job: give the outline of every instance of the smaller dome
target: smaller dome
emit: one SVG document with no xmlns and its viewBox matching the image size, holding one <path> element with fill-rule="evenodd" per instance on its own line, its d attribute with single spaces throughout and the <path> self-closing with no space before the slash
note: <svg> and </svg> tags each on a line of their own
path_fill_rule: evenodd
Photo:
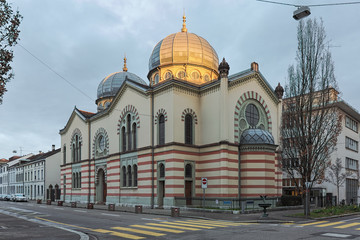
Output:
<svg viewBox="0 0 360 240">
<path fill-rule="evenodd" d="M 97 94 L 97 98 L 99 99 L 105 97 L 111 97 L 115 96 L 117 92 L 125 80 L 128 79 L 137 82 L 141 84 L 147 85 L 147 83 L 142 79 L 136 75 L 132 73 L 125 71 L 121 72 L 119 72 L 113 73 L 104 78 L 100 83 L 98 87 Z"/>
<path fill-rule="evenodd" d="M 240 138 L 240 144 L 274 144 L 274 139 L 271 133 L 267 131 L 261 129 L 257 129 L 251 128 L 246 130 L 242 133 L 242 134 Z"/>
</svg>

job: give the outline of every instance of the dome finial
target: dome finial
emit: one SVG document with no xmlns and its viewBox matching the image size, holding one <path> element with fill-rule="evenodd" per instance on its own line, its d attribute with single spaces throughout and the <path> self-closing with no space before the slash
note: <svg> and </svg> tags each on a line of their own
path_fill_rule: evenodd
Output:
<svg viewBox="0 0 360 240">
<path fill-rule="evenodd" d="M 128 71 L 128 69 L 126 65 L 126 59 L 127 61 L 126 54 L 124 54 L 124 64 L 123 71 L 126 72 Z"/>
<path fill-rule="evenodd" d="M 187 32 L 186 24 L 186 20 L 185 11 L 184 9 L 183 19 L 183 23 L 182 26 L 183 26 L 181 30 L 181 32 Z"/>
</svg>

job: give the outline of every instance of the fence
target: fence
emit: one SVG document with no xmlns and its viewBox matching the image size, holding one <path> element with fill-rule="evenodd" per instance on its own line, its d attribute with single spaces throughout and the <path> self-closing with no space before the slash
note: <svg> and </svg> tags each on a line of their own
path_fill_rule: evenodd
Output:
<svg viewBox="0 0 360 240">
<path fill-rule="evenodd" d="M 242 205 L 245 210 L 263 209 L 257 205 L 264 202 L 262 198 L 209 198 L 195 197 L 191 198 L 179 197 L 175 197 L 175 206 L 182 207 L 204 208 L 225 209 L 242 209 Z M 281 198 L 271 198 L 269 197 L 265 199 L 265 203 L 270 203 L 272 207 L 277 206 Z"/>
</svg>

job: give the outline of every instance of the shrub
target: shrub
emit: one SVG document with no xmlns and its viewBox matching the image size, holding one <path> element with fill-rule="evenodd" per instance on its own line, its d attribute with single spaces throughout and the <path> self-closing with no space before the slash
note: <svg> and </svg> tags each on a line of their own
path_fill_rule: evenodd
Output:
<svg viewBox="0 0 360 240">
<path fill-rule="evenodd" d="M 281 198 L 281 205 L 284 206 L 293 206 L 302 205 L 302 200 L 301 196 L 293 196 L 283 195 Z"/>
</svg>

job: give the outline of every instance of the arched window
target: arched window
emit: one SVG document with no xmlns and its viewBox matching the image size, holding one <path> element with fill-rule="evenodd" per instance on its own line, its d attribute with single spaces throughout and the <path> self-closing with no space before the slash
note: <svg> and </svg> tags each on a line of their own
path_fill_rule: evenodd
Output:
<svg viewBox="0 0 360 240">
<path fill-rule="evenodd" d="M 192 168 L 191 164 L 186 164 L 185 169 L 185 178 L 192 178 Z"/>
<path fill-rule="evenodd" d="M 122 168 L 122 186 L 125 187 L 126 187 L 126 168 L 124 165 Z"/>
<path fill-rule="evenodd" d="M 73 173 L 72 176 L 72 188 L 75 188 L 76 184 L 75 186 L 75 181 L 76 177 L 75 179 L 75 173 Z"/>
<path fill-rule="evenodd" d="M 127 138 L 128 145 L 127 150 L 131 150 L 132 149 L 131 142 L 132 144 L 131 128 L 131 116 L 129 113 L 127 116 L 127 134 L 128 140 Z"/>
<path fill-rule="evenodd" d="M 66 162 L 66 147 L 64 144 L 63 149 L 63 163 L 65 166 Z"/>
<path fill-rule="evenodd" d="M 137 127 L 135 121 L 132 125 L 132 133 L 133 145 L 133 149 L 136 149 L 137 146 L 136 141 L 137 141 L 136 136 L 136 129 Z"/>
<path fill-rule="evenodd" d="M 122 136 L 122 151 L 126 151 L 126 134 L 125 127 L 126 126 L 122 127 L 122 132 L 121 130 Z"/>
<path fill-rule="evenodd" d="M 159 133 L 159 145 L 164 145 L 165 143 L 165 118 L 163 114 L 161 116 L 160 114 L 159 121 L 159 127 L 158 125 L 159 130 L 158 135 Z"/>
<path fill-rule="evenodd" d="M 137 175 L 137 165 L 134 164 L 133 167 L 134 182 L 134 184 L 135 188 L 138 184 Z"/>
<path fill-rule="evenodd" d="M 129 164 L 128 169 L 128 173 L 127 171 L 128 179 L 128 186 L 131 187 L 132 185 L 132 174 L 131 167 Z"/>
<path fill-rule="evenodd" d="M 188 113 L 185 117 L 185 144 L 193 144 L 193 117 L 189 114 Z"/>
<path fill-rule="evenodd" d="M 165 178 L 165 168 L 164 164 L 161 163 L 159 166 L 159 173 L 160 177 L 159 175 L 160 178 Z"/>
<path fill-rule="evenodd" d="M 76 146 L 74 142 L 72 145 L 72 162 L 76 162 Z"/>
</svg>

